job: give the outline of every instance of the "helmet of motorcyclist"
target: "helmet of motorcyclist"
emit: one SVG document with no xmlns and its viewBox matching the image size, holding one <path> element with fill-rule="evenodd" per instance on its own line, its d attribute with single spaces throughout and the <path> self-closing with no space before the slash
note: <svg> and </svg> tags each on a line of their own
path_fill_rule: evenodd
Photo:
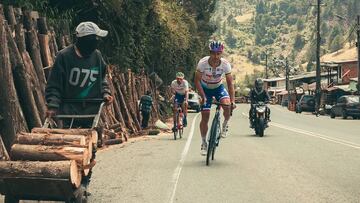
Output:
<svg viewBox="0 0 360 203">
<path fill-rule="evenodd" d="M 219 41 L 212 41 L 209 45 L 209 50 L 212 52 L 217 52 L 217 53 L 219 52 L 223 52 L 224 48 L 224 45 Z"/>
<path fill-rule="evenodd" d="M 255 90 L 259 93 L 263 91 L 263 86 L 264 84 L 262 79 L 258 78 L 255 80 Z"/>
</svg>

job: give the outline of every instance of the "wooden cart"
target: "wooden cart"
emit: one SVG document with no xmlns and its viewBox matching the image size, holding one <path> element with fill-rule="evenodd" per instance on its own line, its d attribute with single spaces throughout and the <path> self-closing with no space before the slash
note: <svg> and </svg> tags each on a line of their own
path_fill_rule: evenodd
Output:
<svg viewBox="0 0 360 203">
<path fill-rule="evenodd" d="M 69 129 L 58 129 L 49 127 L 54 123 L 52 119 L 46 119 L 43 128 L 34 128 L 31 133 L 19 133 L 17 139 L 10 152 L 12 161 L 0 161 L 0 193 L 5 195 L 5 203 L 17 203 L 21 200 L 39 200 L 58 201 L 82 203 L 87 202 L 87 187 L 90 181 L 92 167 L 95 165 L 95 158 L 96 150 L 99 138 L 99 123 L 101 114 L 105 104 L 102 102 L 97 114 L 91 115 L 58 115 L 54 117 L 57 119 L 71 119 L 71 124 Z M 83 129 L 72 129 L 73 120 L 84 118 L 93 119 L 91 128 Z"/>
</svg>

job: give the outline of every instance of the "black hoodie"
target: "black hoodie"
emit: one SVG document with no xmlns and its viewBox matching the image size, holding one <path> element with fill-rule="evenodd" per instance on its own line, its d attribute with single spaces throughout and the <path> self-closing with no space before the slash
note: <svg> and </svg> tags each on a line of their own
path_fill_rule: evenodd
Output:
<svg viewBox="0 0 360 203">
<path fill-rule="evenodd" d="M 100 51 L 96 50 L 88 57 L 84 58 L 81 58 L 76 54 L 74 45 L 70 45 L 58 53 L 47 83 L 45 94 L 47 105 L 48 107 L 60 110 L 60 113 L 67 114 L 95 114 L 99 105 L 80 103 L 82 104 L 69 103 L 65 101 L 72 100 L 86 101 L 88 99 L 103 99 L 104 96 L 111 94 L 109 86 L 105 76 L 106 76 L 106 64 L 101 55 Z"/>
</svg>

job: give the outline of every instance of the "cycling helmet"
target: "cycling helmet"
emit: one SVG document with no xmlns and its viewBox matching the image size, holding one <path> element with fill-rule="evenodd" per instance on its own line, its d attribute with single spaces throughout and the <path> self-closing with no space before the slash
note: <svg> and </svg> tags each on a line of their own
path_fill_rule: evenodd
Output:
<svg viewBox="0 0 360 203">
<path fill-rule="evenodd" d="M 184 78 L 184 74 L 181 72 L 177 72 L 176 74 L 176 78 L 180 78 L 183 79 Z"/>
<path fill-rule="evenodd" d="M 209 45 L 209 50 L 213 52 L 223 52 L 224 48 L 224 46 L 221 42 L 217 41 L 212 41 Z"/>
<path fill-rule="evenodd" d="M 263 84 L 264 84 L 262 79 L 259 78 L 255 80 L 255 88 L 257 92 L 261 92 L 263 89 Z"/>
</svg>

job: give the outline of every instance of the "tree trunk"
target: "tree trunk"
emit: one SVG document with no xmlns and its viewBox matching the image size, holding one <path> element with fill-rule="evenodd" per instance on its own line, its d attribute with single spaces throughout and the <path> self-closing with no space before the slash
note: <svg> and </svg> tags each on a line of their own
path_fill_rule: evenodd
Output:
<svg viewBox="0 0 360 203">
<path fill-rule="evenodd" d="M 53 61 L 50 50 L 49 37 L 49 35 L 42 34 L 38 34 L 39 41 L 41 54 L 42 62 L 45 67 L 51 67 L 53 65 Z"/>
<path fill-rule="evenodd" d="M 58 35 L 57 39 L 56 37 L 57 41 L 56 39 L 58 46 L 59 50 L 61 50 L 65 48 L 66 46 L 65 39 L 63 35 Z"/>
<path fill-rule="evenodd" d="M 115 114 L 115 118 L 120 122 L 119 124 L 123 126 L 121 127 L 125 127 L 125 122 L 123 116 L 121 112 L 120 106 L 118 100 L 119 100 L 118 98 L 119 96 L 114 86 L 113 78 L 113 69 L 116 67 L 112 66 L 108 66 L 108 72 L 109 77 L 108 78 L 109 84 L 112 94 L 114 98 L 114 102 L 113 105 Z"/>
<path fill-rule="evenodd" d="M 112 131 L 105 129 L 104 131 L 105 137 L 107 137 L 109 139 L 114 139 L 118 136 L 117 135 L 114 131 Z"/>
<path fill-rule="evenodd" d="M 10 155 L 13 161 L 14 160 L 40 161 L 49 161 L 72 160 L 76 160 L 78 164 L 82 165 L 82 166 L 86 165 L 90 163 L 90 159 L 91 153 L 87 152 L 89 151 L 88 147 L 84 148 L 85 147 L 58 146 L 31 145 L 14 144 L 11 148 Z"/>
<path fill-rule="evenodd" d="M 105 141 L 104 144 L 106 145 L 110 145 L 121 144 L 123 142 L 121 138 L 116 138 L 118 139 L 110 139 Z"/>
<path fill-rule="evenodd" d="M 14 78 L 15 85 L 19 96 L 20 103 L 24 113 L 25 119 L 26 117 L 27 124 L 30 129 L 34 127 L 41 127 L 41 119 L 32 92 L 32 88 L 30 83 L 31 77 L 26 69 L 22 59 L 21 55 L 18 50 L 17 45 L 14 40 L 11 36 L 11 32 L 10 28 L 6 25 L 8 40 L 9 50 L 12 56 L 12 63 Z"/>
<path fill-rule="evenodd" d="M 80 186 L 82 177 L 79 171 L 77 164 L 74 160 L 69 161 L 49 161 L 45 162 L 31 161 L 0 161 L 0 178 L 5 178 L 14 177 L 19 178 L 23 177 L 23 178 L 27 177 L 48 178 L 63 179 L 67 179 L 77 188 Z"/>
<path fill-rule="evenodd" d="M 33 128 L 31 132 L 34 133 L 38 133 L 55 134 L 65 134 L 80 135 L 84 135 L 88 136 L 92 135 L 93 130 L 94 131 L 96 132 L 95 130 L 89 129 L 58 129 L 40 128 Z"/>
<path fill-rule="evenodd" d="M 41 91 L 44 95 L 46 83 L 43 69 L 44 67 L 41 58 L 40 47 L 38 38 L 35 29 L 34 31 L 33 29 L 27 32 L 26 33 L 26 43 L 28 51 L 33 63 L 35 71 L 39 80 L 40 87 L 41 89 Z"/>
<path fill-rule="evenodd" d="M 2 137 L 0 133 L 0 162 L 6 160 L 10 160 L 9 154 L 8 153 L 2 140 Z"/>
<path fill-rule="evenodd" d="M 29 31 L 35 28 L 35 23 L 33 18 L 31 14 L 33 12 L 30 10 L 23 10 L 23 16 L 24 28 Z"/>
<path fill-rule="evenodd" d="M 45 120 L 46 104 L 44 96 L 44 94 L 42 91 L 42 87 L 40 86 L 40 82 L 41 81 L 37 80 L 37 75 L 35 72 L 34 67 L 32 63 L 32 61 L 28 53 L 29 52 L 23 52 L 22 55 L 23 61 L 26 68 L 27 71 L 28 69 L 28 73 L 31 74 L 32 90 L 33 96 L 37 105 L 37 108 L 39 112 L 39 115 L 42 121 L 44 121 Z"/>
<path fill-rule="evenodd" d="M 132 118 L 127 107 L 126 101 L 122 92 L 122 88 L 121 87 L 122 85 L 120 80 L 118 80 L 118 77 L 114 77 L 113 79 L 114 85 L 117 90 L 119 98 L 120 104 L 120 105 L 122 108 L 122 115 L 124 116 L 124 120 L 126 124 L 126 125 L 130 130 L 135 131 L 135 130 L 132 123 L 133 123 Z"/>
<path fill-rule="evenodd" d="M 38 28 L 39 34 L 44 34 L 44 35 L 48 34 L 49 30 L 47 24 L 47 19 L 44 17 L 40 17 L 37 21 Z"/>
<path fill-rule="evenodd" d="M 8 23 L 12 30 L 14 30 L 14 26 L 17 24 L 16 20 L 13 6 L 7 6 L 6 13 L 5 11 L 6 18 L 8 22 Z"/>
<path fill-rule="evenodd" d="M 0 110 L 0 126 L 6 126 L 0 128 L 0 132 L 3 136 L 3 140 L 7 150 L 10 150 L 11 144 L 15 137 L 17 132 L 24 131 L 28 130 L 26 122 L 22 111 L 19 103 L 13 79 L 13 74 L 11 69 L 10 60 L 8 49 L 7 35 L 5 28 L 5 23 L 3 15 L 0 15 L 0 72 Z M 2 8 L 0 5 L 0 11 Z"/>
<path fill-rule="evenodd" d="M 50 33 L 50 39 L 49 43 L 50 45 L 50 49 L 52 60 L 53 61 L 55 61 L 55 58 L 58 51 L 58 46 L 56 40 L 56 34 L 53 29 L 53 27 L 51 27 L 50 30 L 51 30 Z"/>
<path fill-rule="evenodd" d="M 20 23 L 16 25 L 15 30 L 16 35 L 15 36 L 15 41 L 16 41 L 19 52 L 21 53 L 26 51 L 26 46 L 24 32 L 23 27 L 24 26 Z"/>
<path fill-rule="evenodd" d="M 59 134 L 49 134 L 29 133 L 22 133 L 18 134 L 16 139 L 16 143 L 20 144 L 33 145 L 60 145 L 79 146 L 85 146 L 87 142 L 87 138 L 83 135 L 79 135 Z"/>
</svg>

